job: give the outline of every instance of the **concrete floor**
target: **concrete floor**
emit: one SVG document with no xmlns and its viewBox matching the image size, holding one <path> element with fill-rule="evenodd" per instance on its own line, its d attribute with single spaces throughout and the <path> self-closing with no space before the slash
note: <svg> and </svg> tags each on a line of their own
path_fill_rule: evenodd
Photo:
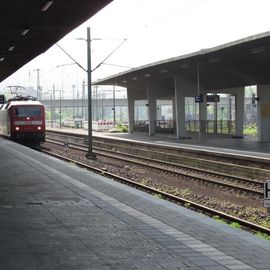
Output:
<svg viewBox="0 0 270 270">
<path fill-rule="evenodd" d="M 6 270 L 67 269 L 148 269 L 177 269 L 188 270 L 203 269 L 207 270 L 270 269 L 270 242 L 259 238 L 246 232 L 233 228 L 192 211 L 92 173 L 67 163 L 58 160 L 9 141 L 0 140 L 0 269 Z"/>
</svg>

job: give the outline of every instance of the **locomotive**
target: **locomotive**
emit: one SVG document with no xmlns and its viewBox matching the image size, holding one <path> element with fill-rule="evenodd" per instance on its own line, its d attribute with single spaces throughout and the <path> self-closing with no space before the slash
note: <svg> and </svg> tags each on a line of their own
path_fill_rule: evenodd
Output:
<svg viewBox="0 0 270 270">
<path fill-rule="evenodd" d="M 41 143 L 45 142 L 45 110 L 44 106 L 38 101 L 31 97 L 15 97 L 9 100 L 5 103 L 0 105 L 0 135 L 11 140 L 32 145 L 35 146 Z"/>
</svg>

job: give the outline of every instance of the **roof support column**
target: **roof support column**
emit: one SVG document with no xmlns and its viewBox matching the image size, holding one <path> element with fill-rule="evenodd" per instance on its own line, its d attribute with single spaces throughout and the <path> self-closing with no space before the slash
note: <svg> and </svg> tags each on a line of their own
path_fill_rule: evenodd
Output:
<svg viewBox="0 0 270 270">
<path fill-rule="evenodd" d="M 184 89 L 186 86 L 185 80 L 184 82 L 183 79 L 182 79 L 176 76 L 174 77 L 175 97 L 175 110 L 176 134 L 176 139 L 186 138 L 187 137 L 186 133 L 185 122 L 185 98 Z"/>
<path fill-rule="evenodd" d="M 207 115 L 207 106 L 206 95 L 204 92 L 203 98 L 203 102 L 197 104 L 199 104 L 199 128 L 200 126 L 199 137 L 202 133 L 202 135 L 206 133 L 206 129 Z"/>
<path fill-rule="evenodd" d="M 149 136 L 153 136 L 155 135 L 156 123 L 156 99 L 153 94 L 153 90 L 150 82 L 147 82 L 147 91 L 148 107 L 148 111 L 149 129 Z"/>
<path fill-rule="evenodd" d="M 234 88 L 233 92 L 236 94 L 236 127 L 235 136 L 241 138 L 243 138 L 243 134 L 244 116 L 244 101 L 245 91 L 245 87 L 240 87 L 238 88 Z"/>
<path fill-rule="evenodd" d="M 176 133 L 176 105 L 175 96 L 172 103 L 173 113 L 173 129 L 174 131 L 172 132 Z"/>
<path fill-rule="evenodd" d="M 258 85 L 257 88 L 257 95 L 259 99 L 257 102 L 258 112 L 257 118 L 258 124 L 258 141 L 261 142 L 270 142 L 270 85 Z"/>
<path fill-rule="evenodd" d="M 127 91 L 128 107 L 128 114 L 129 130 L 129 134 L 133 133 L 134 131 L 134 97 L 132 95 L 132 90 L 128 88 L 127 87 Z"/>
</svg>

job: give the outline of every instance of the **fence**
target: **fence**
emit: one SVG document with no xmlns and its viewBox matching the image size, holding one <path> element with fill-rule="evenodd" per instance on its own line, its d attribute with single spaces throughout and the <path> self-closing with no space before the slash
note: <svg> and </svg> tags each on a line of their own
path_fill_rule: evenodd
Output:
<svg viewBox="0 0 270 270">
<path fill-rule="evenodd" d="M 189 132 L 198 132 L 201 127 L 201 131 L 205 131 L 205 133 L 212 134 L 222 134 L 227 135 L 225 134 L 231 135 L 235 134 L 235 121 L 225 120 L 200 120 L 202 121 L 196 120 L 190 120 L 186 121 L 186 130 Z"/>
<path fill-rule="evenodd" d="M 100 121 L 92 121 L 92 130 L 95 131 L 107 131 L 111 130 L 115 126 L 114 122 L 110 121 L 102 120 L 98 120 Z M 88 122 L 85 122 L 84 125 L 84 129 L 88 129 Z"/>
</svg>

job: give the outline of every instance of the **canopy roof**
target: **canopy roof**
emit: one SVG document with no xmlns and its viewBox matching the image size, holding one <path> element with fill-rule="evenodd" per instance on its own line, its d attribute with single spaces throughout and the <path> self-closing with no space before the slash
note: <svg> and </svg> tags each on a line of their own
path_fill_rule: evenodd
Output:
<svg viewBox="0 0 270 270">
<path fill-rule="evenodd" d="M 200 84 L 207 89 L 221 89 L 242 86 L 261 84 L 270 84 L 270 32 L 266 32 L 208 49 L 204 49 L 197 52 L 184 55 L 172 58 L 146 65 L 123 72 L 113 76 L 96 81 L 94 84 L 101 85 L 120 85 L 126 87 L 140 87 L 145 85 L 146 80 L 152 80 L 166 87 L 173 87 L 173 80 L 174 76 L 180 76 L 193 82 L 197 82 L 197 75 L 199 69 Z"/>
<path fill-rule="evenodd" d="M 32 59 L 44 52 L 69 32 L 81 24 L 92 16 L 113 0 L 57 0 L 53 1 L 39 0 L 0 0 L 0 81 L 2 81 Z"/>
</svg>

